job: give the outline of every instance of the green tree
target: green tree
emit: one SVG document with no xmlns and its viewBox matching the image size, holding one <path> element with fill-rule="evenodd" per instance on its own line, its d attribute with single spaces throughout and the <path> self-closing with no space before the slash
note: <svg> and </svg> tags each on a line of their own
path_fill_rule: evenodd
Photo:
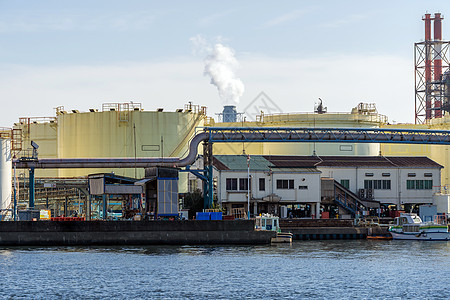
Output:
<svg viewBox="0 0 450 300">
<path fill-rule="evenodd" d="M 203 195 L 200 189 L 197 189 L 193 192 L 187 193 L 184 198 L 184 205 L 183 205 L 185 209 L 189 209 L 189 219 L 191 219 L 195 216 L 197 212 L 202 212 L 203 210 L 204 201 L 203 199 Z"/>
</svg>

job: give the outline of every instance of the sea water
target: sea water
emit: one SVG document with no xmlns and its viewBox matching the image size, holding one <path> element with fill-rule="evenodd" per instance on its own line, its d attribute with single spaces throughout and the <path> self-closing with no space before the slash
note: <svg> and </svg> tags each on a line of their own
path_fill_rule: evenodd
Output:
<svg viewBox="0 0 450 300">
<path fill-rule="evenodd" d="M 388 241 L 343 240 L 339 241 L 294 241 L 292 245 L 258 246 L 151 246 L 129 247 L 16 247 L 0 248 L 0 298 L 5 299 L 181 299 L 439 299 L 450 298 L 450 283 L 448 275 L 450 270 L 450 242 Z"/>
</svg>

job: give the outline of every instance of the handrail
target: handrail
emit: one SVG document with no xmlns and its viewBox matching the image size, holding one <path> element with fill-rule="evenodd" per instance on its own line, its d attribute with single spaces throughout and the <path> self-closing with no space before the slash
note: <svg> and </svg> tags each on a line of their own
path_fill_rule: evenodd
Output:
<svg viewBox="0 0 450 300">
<path fill-rule="evenodd" d="M 351 213 L 356 214 L 356 210 L 349 206 L 336 196 L 335 199 L 335 201 L 345 209 L 350 211 Z"/>
<path fill-rule="evenodd" d="M 209 134 L 209 141 L 212 142 L 328 142 L 351 143 L 392 143 L 415 144 L 431 144 L 450 145 L 450 131 L 444 130 L 424 130 L 402 129 L 359 128 L 300 128 L 278 127 L 233 127 L 226 128 L 216 127 L 210 127 L 205 129 Z"/>
</svg>

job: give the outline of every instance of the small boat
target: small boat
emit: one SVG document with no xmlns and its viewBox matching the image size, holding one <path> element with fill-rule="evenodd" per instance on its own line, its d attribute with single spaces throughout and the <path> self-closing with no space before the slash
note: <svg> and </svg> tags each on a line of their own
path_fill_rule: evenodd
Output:
<svg viewBox="0 0 450 300">
<path fill-rule="evenodd" d="M 257 230 L 274 231 L 276 232 L 276 236 L 272 238 L 271 239 L 271 243 L 292 243 L 293 235 L 292 233 L 286 232 L 282 232 L 280 231 L 279 222 L 279 217 L 268 214 L 263 214 L 261 215 L 256 217 L 255 229 Z"/>
<path fill-rule="evenodd" d="M 292 243 L 293 235 L 292 233 L 284 232 L 277 232 L 277 233 L 276 237 L 272 238 L 271 239 L 271 243 Z"/>
<path fill-rule="evenodd" d="M 417 214 L 411 213 L 403 213 L 399 215 L 401 216 L 395 218 L 394 223 L 389 229 L 389 230 L 394 240 L 426 240 L 430 241 L 445 240 L 450 240 L 450 234 L 448 230 L 448 225 L 445 216 L 435 216 L 434 221 L 430 222 L 422 222 L 421 218 Z"/>
</svg>

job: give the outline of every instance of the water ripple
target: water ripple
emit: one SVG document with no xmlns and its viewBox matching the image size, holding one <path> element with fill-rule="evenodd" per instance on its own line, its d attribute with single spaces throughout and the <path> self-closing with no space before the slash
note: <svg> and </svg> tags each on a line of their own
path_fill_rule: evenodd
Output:
<svg viewBox="0 0 450 300">
<path fill-rule="evenodd" d="M 53 247 L 49 248 L 29 247 L 0 248 L 1 298 L 12 299 L 76 298 L 91 299 L 107 298 L 128 299 L 279 299 L 327 299 L 331 298 L 346 299 L 387 299 L 446 298 L 450 291 L 447 282 L 447 273 L 450 268 L 450 242 L 372 241 L 355 240 L 351 241 L 297 241 L 290 245 L 264 246 L 159 246 L 137 247 Z"/>
</svg>

